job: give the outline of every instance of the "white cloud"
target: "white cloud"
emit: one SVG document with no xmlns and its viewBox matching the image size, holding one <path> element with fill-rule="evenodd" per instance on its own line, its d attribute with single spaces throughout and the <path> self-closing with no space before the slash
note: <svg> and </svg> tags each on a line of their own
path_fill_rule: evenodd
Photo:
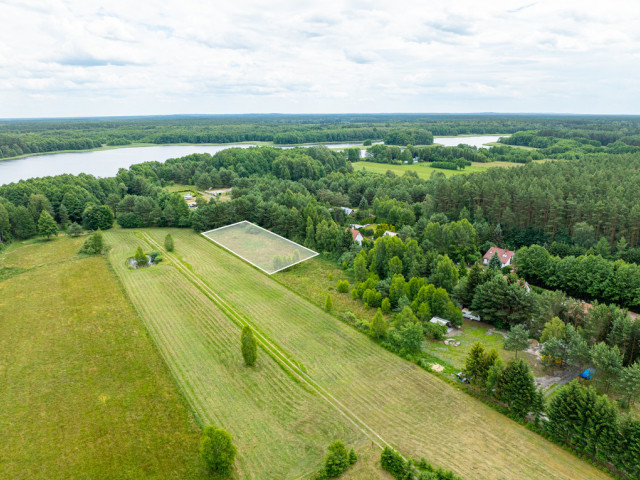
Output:
<svg viewBox="0 0 640 480">
<path fill-rule="evenodd" d="M 98 4 L 77 0 L 0 0 L 0 117 L 196 113 L 289 112 L 422 112 L 520 111 L 594 113 L 640 113 L 637 79 L 640 69 L 640 34 L 635 23 L 640 9 L 633 0 L 587 1 L 471 1 L 328 1 L 318 2 L 238 0 L 234 2 L 201 2 L 193 0 L 167 0 L 163 2 L 115 0 Z"/>
</svg>

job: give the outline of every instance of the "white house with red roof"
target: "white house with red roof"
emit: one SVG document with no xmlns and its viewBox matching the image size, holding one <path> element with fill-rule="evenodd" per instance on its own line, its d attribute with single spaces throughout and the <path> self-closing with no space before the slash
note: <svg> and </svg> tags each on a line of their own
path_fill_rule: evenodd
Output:
<svg viewBox="0 0 640 480">
<path fill-rule="evenodd" d="M 494 254 L 496 252 L 501 262 L 501 267 L 510 266 L 513 256 L 515 252 L 506 249 L 502 249 L 495 246 L 492 246 L 485 254 L 483 257 L 483 264 L 486 265 L 488 264 Z"/>
<path fill-rule="evenodd" d="M 353 241 L 359 244 L 361 244 L 363 240 L 364 237 L 363 236 L 359 231 L 353 228 L 349 228 L 350 232 L 351 232 Z"/>
</svg>

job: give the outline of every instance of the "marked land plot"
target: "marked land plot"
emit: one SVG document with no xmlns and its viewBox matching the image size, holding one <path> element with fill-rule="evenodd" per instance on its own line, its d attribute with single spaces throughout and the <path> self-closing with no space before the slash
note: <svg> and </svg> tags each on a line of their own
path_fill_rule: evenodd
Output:
<svg viewBox="0 0 640 480">
<path fill-rule="evenodd" d="M 247 221 L 237 223 L 202 233 L 204 236 L 251 264 L 268 274 L 272 274 L 318 255 L 318 253 Z"/>
<path fill-rule="evenodd" d="M 244 366 L 240 349 L 240 327 L 196 285 L 191 283 L 183 270 L 188 270 L 168 253 L 158 266 L 135 270 L 128 269 L 125 262 L 139 244 L 146 251 L 152 248 L 145 240 L 145 233 L 113 230 L 104 233 L 106 243 L 110 246 L 109 259 L 191 407 L 202 424 L 221 426 L 230 432 L 239 451 L 235 466 L 237 478 L 248 479 L 276 478 L 281 479 L 307 478 L 320 469 L 327 446 L 335 439 L 342 439 L 346 444 L 358 446 L 367 443 L 366 437 L 328 403 L 290 375 L 264 351 L 260 350 L 257 365 L 251 368 Z M 192 238 L 202 243 L 203 247 L 221 252 L 257 275 L 264 275 L 193 233 Z M 176 243 L 176 251 L 181 254 L 190 250 L 190 245 L 180 239 Z M 173 236 L 180 232 L 171 230 Z"/>
</svg>

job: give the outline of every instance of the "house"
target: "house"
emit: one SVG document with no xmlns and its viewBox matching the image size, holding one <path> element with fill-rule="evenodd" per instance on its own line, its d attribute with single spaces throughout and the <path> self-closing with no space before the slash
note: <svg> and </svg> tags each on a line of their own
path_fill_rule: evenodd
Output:
<svg viewBox="0 0 640 480">
<path fill-rule="evenodd" d="M 435 316 L 430 319 L 430 323 L 433 323 L 443 325 L 447 327 L 447 328 L 451 328 L 452 326 L 451 322 L 445 319 L 440 318 L 440 317 Z"/>
<path fill-rule="evenodd" d="M 483 257 L 483 264 L 487 266 L 489 262 L 494 254 L 497 253 L 499 258 L 501 262 L 501 267 L 504 267 L 510 265 L 515 252 L 505 249 L 501 249 L 495 246 L 493 246 L 487 251 Z"/>
<path fill-rule="evenodd" d="M 347 207 L 340 207 L 340 208 L 345 214 L 345 215 L 349 216 L 353 214 L 355 210 Z"/>
<path fill-rule="evenodd" d="M 396 232 L 392 232 L 387 230 L 383 234 L 383 236 L 393 237 L 397 235 L 397 233 Z"/>
<path fill-rule="evenodd" d="M 349 228 L 350 231 L 352 235 L 352 240 L 357 243 L 360 244 L 362 244 L 363 238 L 364 238 L 361 233 L 357 230 L 353 228 Z"/>
</svg>

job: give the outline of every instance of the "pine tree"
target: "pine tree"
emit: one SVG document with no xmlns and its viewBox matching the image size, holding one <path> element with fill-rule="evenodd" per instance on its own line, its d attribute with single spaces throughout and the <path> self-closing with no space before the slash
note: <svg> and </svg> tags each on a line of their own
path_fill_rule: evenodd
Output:
<svg viewBox="0 0 640 480">
<path fill-rule="evenodd" d="M 500 399 L 507 404 L 510 412 L 518 418 L 524 418 L 528 412 L 533 410 L 538 402 L 535 381 L 528 366 L 524 360 L 520 359 L 509 362 L 499 379 L 497 387 Z"/>
<path fill-rule="evenodd" d="M 53 235 L 55 236 L 57 234 L 58 230 L 57 224 L 47 210 L 42 210 L 38 222 L 38 227 L 39 235 L 48 239 Z"/>
<path fill-rule="evenodd" d="M 252 330 L 248 325 L 245 325 L 242 330 L 241 337 L 241 349 L 245 364 L 248 366 L 252 366 L 255 365 L 257 358 L 257 343 Z"/>
<path fill-rule="evenodd" d="M 174 242 L 172 237 L 171 234 L 167 234 L 165 237 L 164 242 L 164 246 L 167 251 L 172 252 L 174 249 Z"/>
<path fill-rule="evenodd" d="M 529 332 L 525 329 L 524 325 L 516 325 L 512 327 L 504 341 L 504 349 L 510 351 L 515 351 L 515 358 L 518 359 L 518 351 L 524 350 L 529 347 Z"/>
<path fill-rule="evenodd" d="M 333 304 L 332 299 L 330 294 L 328 294 L 326 298 L 325 305 L 324 307 L 325 311 L 329 312 L 332 310 L 333 306 Z"/>
<path fill-rule="evenodd" d="M 328 447 L 329 452 L 325 459 L 325 465 L 324 472 L 328 478 L 338 477 L 347 470 L 350 464 L 349 461 L 349 455 L 343 443 L 337 440 Z"/>
<path fill-rule="evenodd" d="M 349 452 L 349 458 L 348 456 L 349 462 L 349 464 L 352 465 L 356 463 L 357 461 L 357 455 L 353 447 L 352 447 Z"/>
<path fill-rule="evenodd" d="M 640 397 L 640 361 L 639 361 L 623 369 L 618 379 L 617 386 L 627 401 L 627 409 Z"/>
<path fill-rule="evenodd" d="M 491 269 L 501 269 L 502 267 L 502 263 L 499 257 L 497 252 L 494 252 L 488 264 L 488 268 Z"/>
<path fill-rule="evenodd" d="M 387 324 L 383 316 L 382 311 L 379 307 L 377 312 L 373 319 L 372 319 L 370 327 L 371 333 L 374 338 L 382 338 L 386 334 L 387 328 Z"/>
<path fill-rule="evenodd" d="M 134 255 L 134 259 L 136 262 L 138 266 L 146 266 L 148 261 L 147 257 L 144 253 L 141 246 L 138 246 Z"/>
<path fill-rule="evenodd" d="M 355 278 L 357 282 L 363 282 L 367 280 L 368 274 L 366 255 L 362 254 L 358 254 L 355 259 L 354 264 L 354 270 Z"/>
<path fill-rule="evenodd" d="M 78 223 L 74 222 L 70 224 L 68 228 L 68 232 L 71 237 L 76 237 L 83 233 L 83 229 Z"/>
<path fill-rule="evenodd" d="M 475 342 L 469 352 L 465 361 L 465 372 L 467 376 L 471 378 L 474 383 L 480 384 L 485 375 L 483 371 L 485 350 L 484 344 L 480 342 Z"/>
</svg>

